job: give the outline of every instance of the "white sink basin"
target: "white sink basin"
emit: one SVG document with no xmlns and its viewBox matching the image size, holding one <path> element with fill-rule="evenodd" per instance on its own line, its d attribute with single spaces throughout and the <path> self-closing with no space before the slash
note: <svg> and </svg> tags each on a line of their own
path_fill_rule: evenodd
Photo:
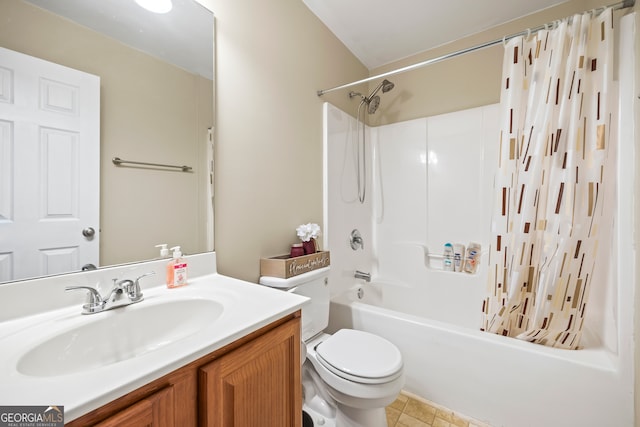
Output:
<svg viewBox="0 0 640 427">
<path fill-rule="evenodd" d="M 99 368 L 139 356 L 190 336 L 212 325 L 224 311 L 223 305 L 215 301 L 206 299 L 186 299 L 161 302 L 154 304 L 150 301 L 145 301 L 125 307 L 102 313 L 80 317 L 82 324 L 60 333 L 26 351 L 18 361 L 17 370 L 24 375 L 40 377 L 46 377 L 71 374 Z"/>
</svg>

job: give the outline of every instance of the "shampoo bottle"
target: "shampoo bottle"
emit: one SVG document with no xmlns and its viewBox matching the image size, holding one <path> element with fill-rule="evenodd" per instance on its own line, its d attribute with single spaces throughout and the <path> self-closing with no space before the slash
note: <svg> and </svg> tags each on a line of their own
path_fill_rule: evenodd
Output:
<svg viewBox="0 0 640 427">
<path fill-rule="evenodd" d="M 183 258 L 180 246 L 170 248 L 173 252 L 173 256 L 167 265 L 167 275 L 166 282 L 168 288 L 174 288 L 186 285 L 187 283 L 187 261 Z"/>
<path fill-rule="evenodd" d="M 448 271 L 454 271 L 453 257 L 454 255 L 453 245 L 451 243 L 447 243 L 444 245 L 443 264 L 443 270 Z"/>
</svg>

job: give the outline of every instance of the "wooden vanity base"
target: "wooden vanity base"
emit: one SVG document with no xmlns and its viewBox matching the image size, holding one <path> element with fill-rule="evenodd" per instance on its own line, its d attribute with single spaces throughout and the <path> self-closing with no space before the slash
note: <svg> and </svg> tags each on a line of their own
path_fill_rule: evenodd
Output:
<svg viewBox="0 0 640 427">
<path fill-rule="evenodd" d="M 297 311 L 142 387 L 66 424 L 70 427 L 82 427 L 93 425 L 104 427 L 129 427 L 150 426 L 159 427 L 182 426 L 243 427 L 248 426 L 301 427 L 302 403 L 300 369 L 300 311 Z"/>
</svg>

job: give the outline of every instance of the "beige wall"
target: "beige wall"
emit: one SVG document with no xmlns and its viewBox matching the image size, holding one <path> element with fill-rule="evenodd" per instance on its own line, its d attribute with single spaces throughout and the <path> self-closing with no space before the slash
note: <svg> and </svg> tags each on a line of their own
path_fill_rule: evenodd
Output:
<svg viewBox="0 0 640 427">
<path fill-rule="evenodd" d="M 182 245 L 187 253 L 199 252 L 205 249 L 203 206 L 204 163 L 201 151 L 206 143 L 207 129 L 213 122 L 212 82 L 165 63 L 19 0 L 0 1 L 0 46 L 101 76 L 101 265 L 153 258 L 158 254 L 155 244 Z M 188 173 L 115 167 L 110 160 L 114 157 L 133 160 L 194 166 L 196 173 Z"/>
<path fill-rule="evenodd" d="M 343 93 L 321 99 L 316 96 L 316 91 L 324 87 L 366 77 L 368 71 L 317 19 L 300 0 L 208 0 L 198 0 L 214 10 L 216 18 L 216 155 L 215 193 L 215 245 L 220 273 L 255 282 L 259 276 L 259 258 L 288 252 L 290 244 L 297 240 L 295 229 L 298 225 L 309 222 L 322 223 L 322 103 L 327 100 L 347 109 L 349 104 Z"/>
</svg>

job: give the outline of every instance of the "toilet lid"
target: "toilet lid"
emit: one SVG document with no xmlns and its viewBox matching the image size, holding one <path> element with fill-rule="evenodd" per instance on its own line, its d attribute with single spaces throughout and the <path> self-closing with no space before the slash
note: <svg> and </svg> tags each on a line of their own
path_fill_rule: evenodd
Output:
<svg viewBox="0 0 640 427">
<path fill-rule="evenodd" d="M 320 362 L 328 369 L 337 375 L 350 380 L 369 383 L 389 381 L 400 375 L 402 367 L 402 356 L 397 347 L 382 337 L 367 332 L 348 329 L 341 329 L 316 347 L 316 353 Z"/>
</svg>

